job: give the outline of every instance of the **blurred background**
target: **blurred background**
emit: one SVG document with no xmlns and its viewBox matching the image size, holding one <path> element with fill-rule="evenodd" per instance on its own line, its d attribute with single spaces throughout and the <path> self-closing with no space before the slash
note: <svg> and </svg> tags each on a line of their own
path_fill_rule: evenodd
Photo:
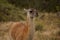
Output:
<svg viewBox="0 0 60 40">
<path fill-rule="evenodd" d="M 0 0 L 0 40 L 10 40 L 8 33 L 9 33 L 9 29 L 12 25 L 13 22 L 15 22 L 19 21 L 17 22 L 22 21 L 26 21 L 26 15 L 23 9 L 26 8 L 30 8 L 30 7 L 34 8 L 38 10 L 39 15 L 40 16 L 36 17 L 35 25 L 36 23 L 35 30 L 36 30 L 34 36 L 34 40 L 60 40 L 60 0 Z"/>
</svg>

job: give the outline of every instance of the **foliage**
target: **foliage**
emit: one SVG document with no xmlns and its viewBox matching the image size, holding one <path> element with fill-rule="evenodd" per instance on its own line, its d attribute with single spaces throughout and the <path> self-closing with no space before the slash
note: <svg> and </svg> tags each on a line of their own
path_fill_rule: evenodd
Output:
<svg viewBox="0 0 60 40">
<path fill-rule="evenodd" d="M 40 11 L 53 12 L 60 11 L 60 0 L 8 0 L 8 2 L 12 3 L 12 4 L 21 8 L 25 8 L 23 7 L 27 8 L 31 7 L 39 9 Z"/>
<path fill-rule="evenodd" d="M 43 30 L 43 26 L 39 25 L 36 25 L 36 26 L 35 30 L 38 31 L 42 31 Z"/>
<path fill-rule="evenodd" d="M 15 21 L 24 20 L 26 15 L 22 15 L 24 14 L 22 10 L 20 9 L 32 7 L 40 10 L 41 11 L 49 12 L 53 12 L 60 11 L 60 0 L 0 0 L 0 21 Z"/>
<path fill-rule="evenodd" d="M 15 21 L 24 20 L 23 14 L 21 10 L 13 5 L 8 3 L 6 0 L 0 0 L 0 21 Z"/>
</svg>

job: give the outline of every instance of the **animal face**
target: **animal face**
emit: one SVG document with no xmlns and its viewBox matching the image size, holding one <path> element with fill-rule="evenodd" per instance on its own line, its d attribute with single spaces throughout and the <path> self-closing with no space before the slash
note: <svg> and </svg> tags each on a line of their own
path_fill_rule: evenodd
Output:
<svg viewBox="0 0 60 40">
<path fill-rule="evenodd" d="M 38 13 L 36 9 L 31 9 L 33 8 L 29 9 L 26 10 L 27 9 L 25 9 L 27 13 L 28 14 L 30 15 L 30 18 L 33 18 L 38 16 Z"/>
<path fill-rule="evenodd" d="M 37 17 L 38 15 L 37 11 L 35 10 L 37 9 L 31 9 L 29 12 L 31 18 Z"/>
</svg>

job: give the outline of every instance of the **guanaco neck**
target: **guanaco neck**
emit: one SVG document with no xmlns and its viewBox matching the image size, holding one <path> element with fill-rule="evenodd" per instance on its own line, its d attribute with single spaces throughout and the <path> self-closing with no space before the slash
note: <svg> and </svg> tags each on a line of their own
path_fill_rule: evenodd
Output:
<svg viewBox="0 0 60 40">
<path fill-rule="evenodd" d="M 33 36 L 35 31 L 35 25 L 34 24 L 35 18 L 31 18 L 29 12 L 27 14 L 27 23 L 29 26 L 28 25 L 29 29 L 29 40 L 33 40 Z"/>
<path fill-rule="evenodd" d="M 35 19 L 30 17 L 30 13 L 28 11 L 27 16 L 27 22 L 30 26 L 31 27 L 35 26 L 34 25 L 34 23 Z"/>
</svg>

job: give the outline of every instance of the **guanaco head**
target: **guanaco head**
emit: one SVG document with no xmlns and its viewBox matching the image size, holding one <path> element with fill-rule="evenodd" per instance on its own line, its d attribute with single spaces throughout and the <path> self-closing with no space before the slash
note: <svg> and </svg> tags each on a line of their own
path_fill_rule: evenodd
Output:
<svg viewBox="0 0 60 40">
<path fill-rule="evenodd" d="M 36 9 L 31 8 L 29 9 L 24 9 L 26 12 L 30 17 L 31 18 L 37 17 L 38 15 L 38 13 Z"/>
</svg>

